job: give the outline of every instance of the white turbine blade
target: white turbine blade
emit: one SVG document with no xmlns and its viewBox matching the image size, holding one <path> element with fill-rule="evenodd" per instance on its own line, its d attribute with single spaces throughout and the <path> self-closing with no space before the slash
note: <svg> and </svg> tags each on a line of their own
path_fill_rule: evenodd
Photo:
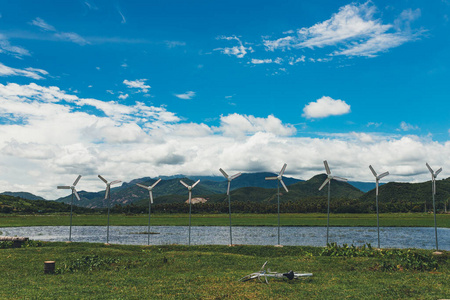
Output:
<svg viewBox="0 0 450 300">
<path fill-rule="evenodd" d="M 109 184 L 111 185 L 116 184 L 121 182 L 121 180 L 116 180 L 114 181 L 113 181 Z"/>
<path fill-rule="evenodd" d="M 432 175 L 434 173 L 432 169 L 427 162 L 426 165 Z"/>
<path fill-rule="evenodd" d="M 229 177 L 227 173 L 221 168 L 219 168 L 219 170 L 223 175 L 224 177 L 228 179 Z"/>
<path fill-rule="evenodd" d="M 440 168 L 435 172 L 434 176 L 437 177 L 437 176 L 442 170 L 442 168 Z"/>
<path fill-rule="evenodd" d="M 74 189 L 76 188 L 72 189 L 73 192 L 78 200 L 79 202 L 81 200 L 76 190 Z"/>
<path fill-rule="evenodd" d="M 74 181 L 73 186 L 76 186 L 79 181 L 80 180 L 82 176 L 80 175 L 78 175 L 77 179 Z"/>
<path fill-rule="evenodd" d="M 287 164 L 285 163 L 282 168 L 279 174 L 281 177 L 283 175 L 287 166 Z"/>
<path fill-rule="evenodd" d="M 326 178 L 326 179 L 323 183 L 319 188 L 319 191 L 323 189 L 323 188 L 331 179 L 330 178 Z"/>
<path fill-rule="evenodd" d="M 110 185 L 107 185 L 106 191 L 105 194 L 105 200 L 109 198 L 108 197 L 110 190 Z"/>
<path fill-rule="evenodd" d="M 227 194 L 228 196 L 230 193 L 230 187 L 231 183 L 232 182 L 228 181 Z"/>
<path fill-rule="evenodd" d="M 375 177 L 377 177 L 377 174 L 371 165 L 369 165 L 369 168 Z"/>
<path fill-rule="evenodd" d="M 288 189 L 282 180 L 280 180 L 280 182 L 286 191 L 287 193 L 288 191 Z"/>
<path fill-rule="evenodd" d="M 191 204 L 191 202 L 192 196 L 191 198 L 192 194 L 191 190 L 189 190 L 189 204 Z"/>
<path fill-rule="evenodd" d="M 142 184 L 137 183 L 136 185 L 142 188 L 148 189 L 148 187 Z"/>
<path fill-rule="evenodd" d="M 236 174 L 235 174 L 230 177 L 231 180 L 233 180 L 238 177 L 242 175 L 242 173 L 240 172 Z"/>
<path fill-rule="evenodd" d="M 388 171 L 386 172 L 385 172 L 379 175 L 377 178 L 380 179 L 390 174 L 389 173 Z"/>
<path fill-rule="evenodd" d="M 265 177 L 265 180 L 278 180 L 278 177 Z"/>
<path fill-rule="evenodd" d="M 161 178 L 160 178 L 149 188 L 153 189 L 161 180 Z"/>
<path fill-rule="evenodd" d="M 180 183 L 186 187 L 186 188 L 190 188 L 189 187 L 186 183 L 181 180 L 180 179 Z"/>
<path fill-rule="evenodd" d="M 107 180 L 103 177 L 100 175 L 98 175 L 99 178 L 106 184 L 107 184 Z"/>
<path fill-rule="evenodd" d="M 71 189 L 71 186 L 57 186 L 57 189 Z"/>
<path fill-rule="evenodd" d="M 333 180 L 334 179 L 338 181 L 342 181 L 345 182 L 348 180 L 345 178 L 334 176 L 333 176 Z"/>
<path fill-rule="evenodd" d="M 191 188 L 194 188 L 200 181 L 200 179 L 192 185 Z"/>
<path fill-rule="evenodd" d="M 153 198 L 152 191 L 149 191 L 150 201 L 152 205 L 153 203 Z"/>
<path fill-rule="evenodd" d="M 325 167 L 326 172 L 329 176 L 331 173 L 331 172 L 327 161 L 325 159 L 323 162 Z"/>
</svg>

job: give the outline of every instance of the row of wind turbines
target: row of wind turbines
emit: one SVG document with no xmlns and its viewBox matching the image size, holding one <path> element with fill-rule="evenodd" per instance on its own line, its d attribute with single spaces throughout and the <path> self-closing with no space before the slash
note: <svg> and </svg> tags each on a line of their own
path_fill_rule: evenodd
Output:
<svg viewBox="0 0 450 300">
<path fill-rule="evenodd" d="M 334 180 L 346 182 L 346 178 L 332 175 L 328 162 L 323 161 L 327 177 L 318 189 L 321 190 L 328 184 L 327 220 L 327 245 L 329 241 L 330 197 L 331 199 L 331 181 Z M 277 176 L 264 178 L 267 180 L 277 180 L 277 204 L 278 226 L 278 246 L 280 246 L 280 183 L 285 191 L 290 192 L 282 179 L 287 166 L 285 162 Z M 436 179 L 442 168 L 434 171 L 427 162 L 426 165 L 431 174 L 432 180 L 432 191 L 434 218 L 436 250 L 438 250 L 438 242 L 437 229 L 435 201 L 436 187 Z M 389 175 L 388 171 L 378 174 L 371 165 L 368 167 L 374 176 L 376 181 L 376 201 L 377 223 L 377 232 L 378 248 L 380 248 L 379 211 L 378 206 L 379 183 L 381 179 Z M 230 245 L 233 245 L 232 238 L 231 203 L 230 189 L 231 185 L 231 181 L 240 176 L 240 172 L 230 176 L 221 168 L 219 170 L 226 179 L 228 183 L 227 188 L 227 195 L 229 207 L 229 219 Z M 97 176 L 106 184 L 105 198 L 108 202 L 107 237 L 106 243 L 109 244 L 109 234 L 111 194 L 111 186 L 121 182 L 120 180 L 108 181 L 100 175 Z M 151 208 L 153 202 L 153 190 L 157 184 L 161 181 L 160 177 L 156 182 L 149 186 L 138 183 L 136 185 L 149 191 L 149 204 L 148 227 L 147 236 L 148 234 L 148 245 L 150 245 Z M 68 189 L 72 190 L 70 219 L 69 240 L 71 243 L 72 225 L 72 208 L 74 195 L 79 201 L 80 198 L 75 187 L 83 176 L 79 175 L 71 186 L 57 186 L 57 189 Z M 192 190 L 200 181 L 199 179 L 191 185 L 186 184 L 182 179 L 180 182 L 188 190 L 189 212 L 189 220 L 188 243 L 190 247 L 191 241 L 191 218 L 192 196 Z"/>
</svg>

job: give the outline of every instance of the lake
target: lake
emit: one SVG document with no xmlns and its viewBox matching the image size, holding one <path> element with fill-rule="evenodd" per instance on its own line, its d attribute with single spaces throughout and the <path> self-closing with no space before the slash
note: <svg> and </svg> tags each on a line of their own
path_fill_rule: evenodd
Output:
<svg viewBox="0 0 450 300">
<path fill-rule="evenodd" d="M 434 227 L 380 227 L 380 243 L 382 248 L 410 248 L 435 249 L 435 242 Z M 326 246 L 326 227 L 282 227 L 280 237 L 282 245 L 317 246 Z M 0 228 L 1 235 L 8 236 L 24 236 L 34 240 L 49 241 L 67 241 L 69 234 L 69 226 L 37 226 L 35 227 L 16 227 Z M 377 246 L 377 229 L 373 227 L 330 227 L 329 241 L 340 245 L 345 244 L 361 245 L 368 243 Z M 277 245 L 277 227 L 253 227 L 235 226 L 233 230 L 233 244 L 258 245 Z M 229 227 L 223 226 L 192 226 L 191 231 L 191 245 L 225 245 L 229 244 Z M 150 245 L 181 244 L 188 244 L 188 226 L 151 226 Z M 147 245 L 147 236 L 147 226 L 111 226 L 109 240 L 113 244 Z M 72 242 L 106 242 L 106 226 L 72 226 Z M 438 228 L 439 250 L 450 250 L 450 228 Z"/>
</svg>

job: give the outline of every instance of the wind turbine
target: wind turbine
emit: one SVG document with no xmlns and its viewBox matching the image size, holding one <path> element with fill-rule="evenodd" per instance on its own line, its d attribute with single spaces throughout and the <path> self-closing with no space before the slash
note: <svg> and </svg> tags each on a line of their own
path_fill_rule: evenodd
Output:
<svg viewBox="0 0 450 300">
<path fill-rule="evenodd" d="M 150 234 L 150 222 L 151 208 L 151 204 L 153 204 L 153 198 L 152 191 L 155 186 L 162 180 L 160 179 L 158 179 L 154 184 L 150 186 L 146 186 L 138 183 L 136 185 L 149 191 L 149 211 L 148 228 L 148 244 L 149 246 Z"/>
<path fill-rule="evenodd" d="M 389 175 L 389 172 L 385 172 L 379 175 L 377 175 L 377 174 L 371 165 L 368 166 L 375 177 L 376 181 L 376 203 L 377 221 L 377 225 L 378 243 L 378 248 L 380 248 L 380 241 L 379 222 L 379 208 L 378 203 L 379 185 L 379 180 L 388 175 Z"/>
<path fill-rule="evenodd" d="M 277 189 L 278 209 L 278 245 L 280 245 L 280 190 L 279 183 L 281 183 L 287 193 L 288 191 L 288 189 L 284 183 L 282 179 L 282 177 L 284 173 L 287 166 L 287 164 L 285 163 L 282 168 L 277 177 L 267 177 L 264 179 L 269 180 L 277 180 Z"/>
<path fill-rule="evenodd" d="M 329 223 L 330 205 L 331 183 L 332 178 L 333 179 L 338 181 L 342 181 L 346 182 L 348 180 L 347 179 L 340 177 L 336 176 L 332 176 L 331 173 L 330 169 L 326 160 L 323 161 L 327 175 L 327 177 L 323 183 L 319 188 L 319 191 L 322 190 L 325 185 L 328 184 L 328 199 L 327 218 L 327 243 L 328 245 L 329 235 Z"/>
<path fill-rule="evenodd" d="M 107 229 L 107 243 L 105 244 L 109 244 L 109 227 L 110 221 L 109 223 L 110 215 L 110 204 L 111 200 L 110 193 L 110 189 L 111 185 L 122 182 L 120 180 L 116 180 L 111 182 L 108 182 L 105 178 L 100 175 L 97 176 L 106 184 L 105 198 L 103 199 L 108 200 L 108 210 Z"/>
<path fill-rule="evenodd" d="M 196 181 L 192 186 L 190 186 L 181 180 L 180 179 L 180 183 L 185 186 L 188 190 L 189 194 L 189 247 L 190 245 L 191 227 L 191 202 L 192 192 L 191 192 L 194 187 L 200 182 L 200 180 Z"/>
<path fill-rule="evenodd" d="M 77 192 L 75 187 L 81 178 L 83 176 L 79 175 L 78 176 L 72 186 L 57 186 L 57 189 L 71 189 L 72 193 L 71 194 L 71 202 L 70 221 L 69 240 L 70 243 L 71 241 L 72 223 L 72 214 L 73 208 L 72 210 L 73 202 L 73 196 L 75 195 L 78 201 L 80 201 L 80 198 Z"/>
<path fill-rule="evenodd" d="M 436 250 L 438 250 L 438 241 L 437 230 L 436 213 L 435 200 L 436 188 L 436 184 L 435 180 L 437 176 L 442 170 L 442 168 L 439 168 L 435 173 L 429 165 L 427 162 L 426 165 L 431 174 L 432 180 L 432 192 L 433 204 L 434 218 L 435 232 L 436 246 Z"/>
<path fill-rule="evenodd" d="M 229 217 L 230 235 L 230 246 L 232 246 L 233 245 L 232 240 L 232 233 L 231 214 L 231 206 L 230 193 L 230 189 L 231 181 L 236 178 L 240 176 L 241 174 L 240 172 L 234 175 L 230 176 L 221 168 L 219 168 L 219 170 L 227 180 L 228 182 L 227 193 L 229 205 Z"/>
</svg>

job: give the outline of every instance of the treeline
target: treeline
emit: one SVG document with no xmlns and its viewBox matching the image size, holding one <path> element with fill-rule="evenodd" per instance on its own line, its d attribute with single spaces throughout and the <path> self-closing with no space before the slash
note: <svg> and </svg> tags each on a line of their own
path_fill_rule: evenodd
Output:
<svg viewBox="0 0 450 300">
<path fill-rule="evenodd" d="M 289 201 L 280 203 L 280 213 L 327 213 L 327 197 L 314 197 L 299 201 Z M 330 201 L 330 211 L 334 213 L 371 213 L 376 212 L 375 201 L 373 203 L 363 202 L 357 199 L 350 199 L 341 198 Z M 231 203 L 231 209 L 233 213 L 277 213 L 277 203 L 245 202 L 235 201 Z M 423 205 L 418 205 L 412 202 L 401 201 L 403 202 L 385 203 L 379 203 L 379 212 L 423 212 Z M 215 213 L 228 213 L 228 202 L 224 201 L 222 202 L 213 202 L 199 203 L 192 205 L 192 214 Z M 189 213 L 189 204 L 182 202 L 177 203 L 153 204 L 151 208 L 153 213 Z M 148 206 L 140 206 L 132 204 L 124 206 L 116 205 L 110 210 L 115 213 L 129 213 L 133 214 L 144 213 L 148 213 Z"/>
</svg>

